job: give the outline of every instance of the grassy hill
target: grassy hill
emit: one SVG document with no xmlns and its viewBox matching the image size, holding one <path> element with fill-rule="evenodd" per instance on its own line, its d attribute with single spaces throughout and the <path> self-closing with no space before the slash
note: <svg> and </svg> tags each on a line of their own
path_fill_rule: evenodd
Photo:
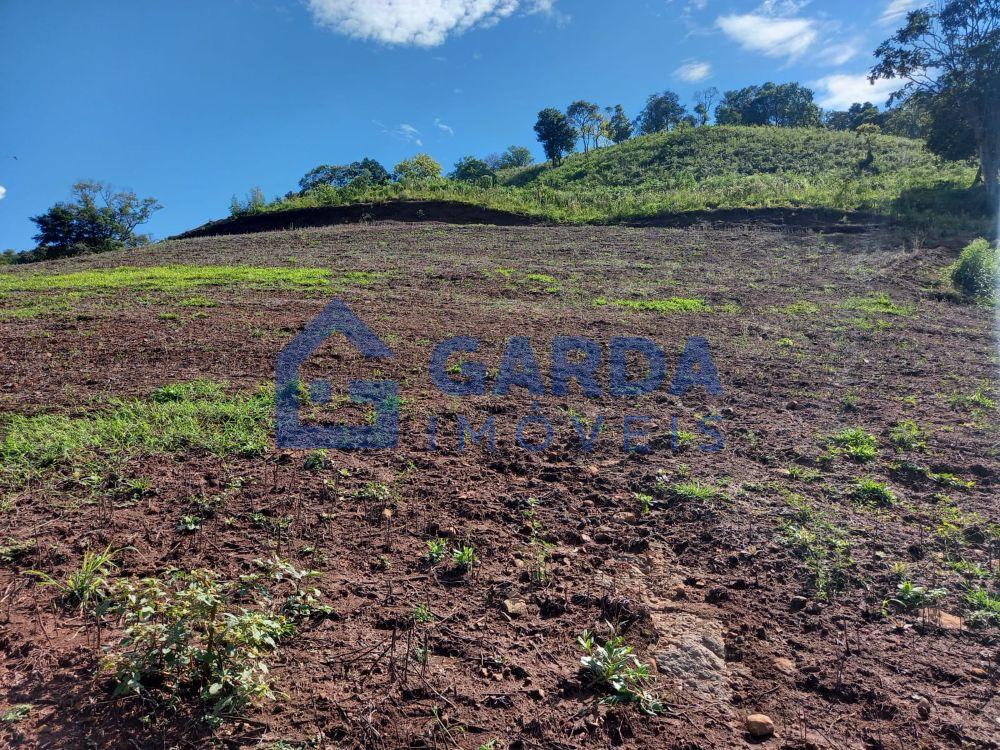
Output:
<svg viewBox="0 0 1000 750">
<path fill-rule="evenodd" d="M 858 176 L 867 151 L 865 140 L 853 133 L 804 128 L 785 128 L 720 126 L 707 128 L 690 128 L 637 137 L 617 145 L 583 154 L 573 154 L 558 168 L 535 167 L 505 176 L 508 184 L 526 185 L 534 182 L 565 189 L 612 187 L 639 189 L 678 189 L 723 176 L 786 174 L 819 176 L 833 173 L 848 178 Z M 927 151 L 919 141 L 889 136 L 878 136 L 873 140 L 874 172 L 894 172 L 917 169 L 941 169 L 942 161 Z"/>
<path fill-rule="evenodd" d="M 586 154 L 573 154 L 559 167 L 540 165 L 501 173 L 498 185 L 487 187 L 444 180 L 428 184 L 397 184 L 360 191 L 327 189 L 270 203 L 263 211 L 397 199 L 448 199 L 569 223 L 615 223 L 673 213 L 722 209 L 792 208 L 804 207 L 876 213 L 928 225 L 965 224 L 983 219 L 989 214 L 981 189 L 970 189 L 976 170 L 968 163 L 946 162 L 927 151 L 919 141 L 887 136 L 875 137 L 870 160 L 865 140 L 855 134 L 814 129 L 706 127 L 642 136 Z"/>
</svg>

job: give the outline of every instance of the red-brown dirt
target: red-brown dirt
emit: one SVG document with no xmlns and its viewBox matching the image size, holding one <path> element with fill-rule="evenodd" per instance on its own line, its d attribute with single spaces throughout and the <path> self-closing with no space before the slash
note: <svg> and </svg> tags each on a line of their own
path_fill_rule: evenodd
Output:
<svg viewBox="0 0 1000 750">
<path fill-rule="evenodd" d="M 1 495 L 0 544 L 34 541 L 33 549 L 0 564 L 0 714 L 14 704 L 32 704 L 26 720 L 0 723 L 0 744 L 46 748 L 289 747 L 444 748 L 738 748 L 758 743 L 745 735 L 745 716 L 764 712 L 777 727 L 765 748 L 1000 748 L 998 626 L 971 622 L 964 594 L 972 585 L 997 590 L 998 412 L 961 398 L 979 390 L 996 400 L 997 339 L 990 310 L 951 300 L 936 284 L 956 249 L 917 247 L 886 230 L 835 236 L 748 225 L 709 228 L 515 227 L 377 223 L 164 242 L 139 251 L 17 268 L 14 273 L 187 263 L 311 267 L 379 273 L 374 284 L 315 290 L 204 287 L 182 293 L 132 290 L 82 296 L 65 309 L 0 319 L 0 409 L 5 414 L 94 414 L 108 397 L 147 397 L 159 385 L 202 378 L 227 381 L 233 393 L 271 383 L 276 354 L 336 295 L 397 353 L 392 363 L 362 362 L 335 336 L 306 366 L 302 378 L 328 377 L 338 395 L 350 379 L 395 378 L 403 398 L 398 449 L 329 453 L 329 469 L 307 470 L 305 452 L 272 448 L 260 458 L 218 457 L 192 452 L 121 457 L 118 475 L 149 478 L 152 493 L 137 502 L 98 502 L 71 468 L 59 468 Z M 116 630 L 66 606 L 25 571 L 69 572 L 86 548 L 123 547 L 118 575 L 158 575 L 168 568 L 210 568 L 234 578 L 273 552 L 314 571 L 332 615 L 302 623 L 270 661 L 279 698 L 215 729 L 200 721 L 194 700 L 169 713 L 137 698 L 112 698 L 113 681 L 100 664 Z M 483 340 L 480 358 L 494 376 L 509 336 L 529 336 L 547 383 L 552 336 L 585 335 L 605 347 L 613 336 L 647 336 L 661 344 L 671 373 L 687 337 L 707 337 L 725 393 L 672 396 L 665 388 L 636 401 L 528 394 L 458 398 L 440 394 L 427 373 L 435 343 L 463 333 Z M 665 713 L 650 718 L 630 706 L 609 707 L 580 671 L 579 634 L 615 622 L 652 670 Z M 803 539 L 839 533 L 850 550 L 841 585 L 820 593 Z M 913 583 L 949 590 L 936 607 L 965 620 L 948 630 L 892 603 L 902 568 Z M 848 427 L 864 428 L 878 439 L 878 457 L 867 465 L 827 453 L 826 437 Z M 464 577 L 426 562 L 427 539 L 473 544 L 480 563 Z M 515 424 L 535 407 L 552 422 L 556 439 L 545 453 L 529 453 L 514 443 Z M 477 426 L 496 416 L 497 449 L 455 446 L 455 420 L 460 413 Z M 605 300 L 701 298 L 712 311 L 668 313 L 625 309 Z M 651 415 L 649 454 L 627 454 L 620 449 L 624 414 Z M 666 487 L 693 480 L 718 489 L 702 501 L 666 493 L 645 512 L 637 495 L 653 494 L 659 475 Z M 856 479 L 886 481 L 898 498 L 893 506 L 873 509 L 851 498 Z M 569 423 L 573 414 L 605 417 L 606 427 L 594 452 L 582 452 Z M 191 534 L 177 528 L 198 496 L 220 496 L 223 507 Z M 913 420 L 926 435 L 924 451 L 895 448 L 890 437 L 900 420 Z M 724 450 L 704 453 L 698 419 L 718 414 Z M 884 292 L 905 314 L 859 310 L 857 299 Z M 0 313 L 55 292 L 15 292 L 0 301 Z M 672 449 L 671 417 L 694 442 Z M 951 507 L 959 510 L 957 540 L 941 529 Z M 427 450 L 427 423 L 438 416 L 439 450 Z M 372 500 L 363 491 L 373 481 L 391 489 L 390 497 Z M 192 293 L 209 297 L 215 307 L 179 306 Z M 417 604 L 426 604 L 434 619 L 414 623 Z M 541 552 L 546 556 L 544 580 L 532 574 Z M 261 528 L 260 515 L 283 522 Z"/>
</svg>

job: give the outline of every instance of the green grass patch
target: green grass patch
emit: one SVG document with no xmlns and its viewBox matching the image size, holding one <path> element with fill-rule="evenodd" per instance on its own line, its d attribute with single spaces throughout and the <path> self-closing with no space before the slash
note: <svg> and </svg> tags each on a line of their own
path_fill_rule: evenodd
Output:
<svg viewBox="0 0 1000 750">
<path fill-rule="evenodd" d="M 10 482 L 18 482 L 45 470 L 78 465 L 84 461 L 103 456 L 121 459 L 137 454 L 158 454 L 182 451 L 196 451 L 219 455 L 258 455 L 268 448 L 274 401 L 272 394 L 262 389 L 256 392 L 228 394 L 224 383 L 210 381 L 196 381 L 162 387 L 146 400 L 112 400 L 106 408 L 84 416 L 49 414 L 30 416 L 11 414 L 0 417 L 0 473 Z"/>
<path fill-rule="evenodd" d="M 868 506 L 889 507 L 896 504 L 896 496 L 887 484 L 870 477 L 866 477 L 856 481 L 852 492 L 852 497 L 857 503 Z"/>
<path fill-rule="evenodd" d="M 985 588 L 975 587 L 967 593 L 965 600 L 970 612 L 970 620 L 987 624 L 1000 624 L 1000 592 L 992 593 Z"/>
<path fill-rule="evenodd" d="M 857 296 L 849 298 L 837 306 L 842 309 L 860 312 L 872 316 L 884 315 L 903 316 L 911 315 L 914 310 L 914 306 L 906 306 L 897 304 L 885 293 L 873 293 L 862 297 Z"/>
<path fill-rule="evenodd" d="M 704 300 L 693 298 L 671 297 L 673 298 L 650 300 L 628 300 L 620 299 L 612 300 L 612 304 L 630 310 L 655 312 L 662 314 L 671 314 L 693 312 L 711 312 L 711 307 L 706 304 Z"/>
<path fill-rule="evenodd" d="M 794 510 L 793 517 L 780 525 L 785 540 L 803 560 L 810 572 L 811 582 L 818 598 L 825 600 L 848 587 L 854 562 L 852 558 L 849 537 L 845 530 L 837 526 L 821 511 L 817 509 L 803 496 L 790 492 L 785 499 Z"/>
<path fill-rule="evenodd" d="M 181 306 L 186 307 L 209 308 L 216 307 L 217 303 L 209 298 L 202 296 L 196 296 L 184 299 L 177 303 Z"/>
<path fill-rule="evenodd" d="M 877 441 L 875 437 L 863 429 L 859 428 L 846 428 L 829 437 L 827 443 L 833 452 L 844 455 L 853 460 L 860 462 L 867 462 L 875 459 L 877 455 Z"/>
<path fill-rule="evenodd" d="M 59 274 L 24 273 L 0 273 L 0 291 L 34 291 L 67 290 L 102 292 L 130 289 L 165 291 L 179 291 L 205 286 L 229 286 L 242 285 L 268 287 L 277 286 L 306 287 L 319 287 L 327 285 L 331 279 L 331 271 L 320 268 L 279 268 L 244 266 L 216 266 L 170 265 L 166 266 L 136 267 L 126 266 Z M 369 283 L 370 275 L 362 272 L 349 272 L 340 278 L 361 283 Z"/>
</svg>

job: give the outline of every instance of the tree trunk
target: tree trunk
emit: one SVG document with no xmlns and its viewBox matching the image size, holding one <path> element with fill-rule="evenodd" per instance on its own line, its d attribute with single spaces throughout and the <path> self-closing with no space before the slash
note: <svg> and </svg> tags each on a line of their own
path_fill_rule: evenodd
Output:
<svg viewBox="0 0 1000 750">
<path fill-rule="evenodd" d="M 981 169 L 984 183 L 988 197 L 994 201 L 1000 200 L 1000 144 L 992 143 L 986 143 L 981 150 Z"/>
</svg>

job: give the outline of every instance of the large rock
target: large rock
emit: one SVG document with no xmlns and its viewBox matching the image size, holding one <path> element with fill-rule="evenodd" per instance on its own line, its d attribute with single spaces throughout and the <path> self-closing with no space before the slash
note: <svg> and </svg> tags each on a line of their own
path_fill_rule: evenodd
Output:
<svg viewBox="0 0 1000 750">
<path fill-rule="evenodd" d="M 772 736 L 775 728 L 772 720 L 769 716 L 762 714 L 751 714 L 746 719 L 745 724 L 747 732 L 755 739 L 765 739 Z"/>
<path fill-rule="evenodd" d="M 681 689 L 689 691 L 698 697 L 714 701 L 730 701 L 731 695 L 728 678 L 729 673 L 725 660 L 725 647 L 720 623 L 683 612 L 653 612 L 652 619 L 659 636 L 653 652 L 658 671 L 662 677 L 672 678 Z"/>
</svg>

